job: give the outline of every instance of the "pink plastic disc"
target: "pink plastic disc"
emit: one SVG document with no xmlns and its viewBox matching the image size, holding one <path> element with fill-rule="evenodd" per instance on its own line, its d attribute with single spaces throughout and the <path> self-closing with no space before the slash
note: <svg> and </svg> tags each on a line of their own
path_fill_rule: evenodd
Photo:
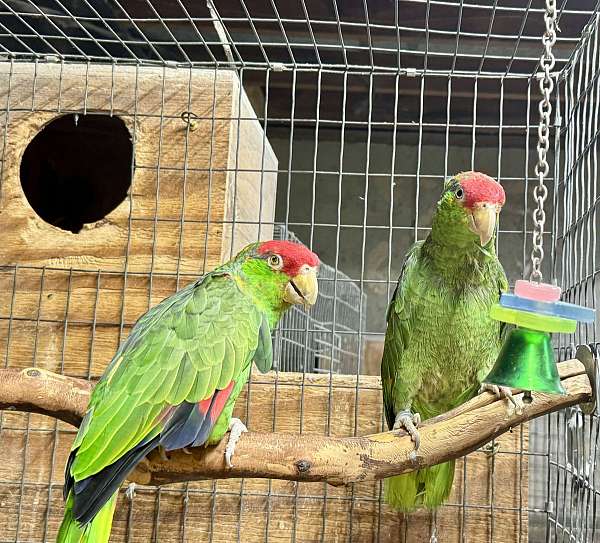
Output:
<svg viewBox="0 0 600 543">
<path fill-rule="evenodd" d="M 515 284 L 514 293 L 518 296 L 529 299 L 534 300 L 548 302 L 555 302 L 560 299 L 561 291 L 560 287 L 544 283 L 537 283 L 524 280 L 517 280 Z"/>
</svg>

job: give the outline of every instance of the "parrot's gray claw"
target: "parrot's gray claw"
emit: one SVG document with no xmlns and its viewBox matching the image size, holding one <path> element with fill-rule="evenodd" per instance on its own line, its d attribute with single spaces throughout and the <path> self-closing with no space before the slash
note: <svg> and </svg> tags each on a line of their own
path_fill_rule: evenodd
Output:
<svg viewBox="0 0 600 543">
<path fill-rule="evenodd" d="M 515 398 L 510 387 L 498 386 L 494 384 L 486 383 L 482 383 L 482 384 L 479 390 L 479 393 L 486 391 L 493 393 L 497 398 L 501 399 L 505 398 L 511 403 L 514 408 L 514 413 L 515 411 L 519 415 L 523 413 L 523 408 L 524 406 L 520 398 Z"/>
<path fill-rule="evenodd" d="M 185 454 L 190 455 L 193 453 L 186 447 L 183 447 L 182 450 Z"/>
<path fill-rule="evenodd" d="M 404 429 L 411 437 L 415 445 L 414 451 L 411 453 L 410 457 L 412 461 L 416 461 L 416 452 L 420 446 L 420 435 L 417 428 L 421 423 L 421 418 L 419 413 L 413 413 L 407 410 L 398 412 L 396 416 L 393 428 L 395 430 Z"/>
<path fill-rule="evenodd" d="M 136 485 L 134 482 L 130 482 L 125 492 L 125 496 L 126 496 L 128 500 L 132 501 L 135 495 L 135 489 Z"/>
<path fill-rule="evenodd" d="M 226 463 L 229 468 L 233 467 L 231 460 L 232 456 L 233 456 L 236 444 L 243 433 L 248 431 L 246 426 L 237 418 L 232 418 L 230 422 L 229 427 L 230 436 L 226 447 L 225 454 Z"/>
</svg>

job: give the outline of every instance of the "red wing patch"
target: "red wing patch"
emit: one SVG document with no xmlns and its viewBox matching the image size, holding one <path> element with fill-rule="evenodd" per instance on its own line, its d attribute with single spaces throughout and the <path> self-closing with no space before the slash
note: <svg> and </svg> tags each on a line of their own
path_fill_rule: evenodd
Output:
<svg viewBox="0 0 600 543">
<path fill-rule="evenodd" d="M 232 391 L 235 381 L 232 380 L 224 389 L 216 391 L 213 396 L 197 403 L 198 409 L 202 415 L 206 416 L 208 412 L 213 425 L 221 413 Z"/>
</svg>

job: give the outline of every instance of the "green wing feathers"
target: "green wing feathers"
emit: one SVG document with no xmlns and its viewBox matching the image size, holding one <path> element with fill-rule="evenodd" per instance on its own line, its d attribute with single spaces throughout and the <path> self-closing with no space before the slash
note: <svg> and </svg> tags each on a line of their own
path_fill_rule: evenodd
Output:
<svg viewBox="0 0 600 543">
<path fill-rule="evenodd" d="M 271 369 L 273 357 L 271 332 L 267 317 L 263 315 L 261 322 L 258 345 L 254 357 L 254 361 L 258 368 L 262 373 L 266 373 Z"/>
<path fill-rule="evenodd" d="M 209 277 L 205 282 L 188 286 L 158 305 L 141 318 L 122 348 L 118 351 L 92 397 L 89 410 L 89 419 L 82 427 L 73 447 L 79 449 L 70 470 L 75 480 L 80 480 L 96 473 L 115 461 L 136 444 L 160 430 L 161 415 L 167 406 L 175 406 L 183 402 L 196 403 L 211 397 L 218 390 L 225 389 L 251 360 L 257 350 L 263 316 L 250 300 L 241 295 L 235 282 L 226 277 Z M 272 354 L 262 346 L 263 367 L 271 366 Z"/>
<path fill-rule="evenodd" d="M 405 303 L 406 287 L 414 270 L 416 262 L 416 256 L 422 243 L 420 242 L 413 245 L 407 254 L 403 264 L 398 282 L 387 312 L 387 328 L 381 367 L 383 398 L 386 421 L 390 430 L 393 426 L 395 421 L 395 414 L 397 410 L 398 397 L 402 394 L 396 390 L 397 385 L 403 386 L 397 380 L 398 365 L 402 358 L 403 353 L 410 340 L 410 314 L 409 305 Z"/>
<path fill-rule="evenodd" d="M 225 273 L 211 274 L 164 300 L 141 317 L 113 359 L 93 392 L 88 409 L 72 448 L 65 474 L 66 511 L 58 539 L 59 543 L 108 542 L 118 488 L 130 470 L 151 450 L 162 444 L 167 450 L 205 443 L 227 428 L 234 402 L 248 376 L 253 358 L 262 371 L 268 371 L 273 363 L 270 329 L 265 317 L 252 300 L 240 290 L 234 278 Z"/>
</svg>

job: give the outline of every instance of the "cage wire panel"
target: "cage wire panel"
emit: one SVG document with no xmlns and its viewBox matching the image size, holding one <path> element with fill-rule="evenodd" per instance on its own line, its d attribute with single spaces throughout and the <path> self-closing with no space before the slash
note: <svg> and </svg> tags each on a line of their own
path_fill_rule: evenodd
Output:
<svg viewBox="0 0 600 543">
<path fill-rule="evenodd" d="M 556 143 L 557 157 L 555 168 L 559 182 L 555 188 L 555 273 L 568 301 L 593 307 L 600 301 L 600 248 L 597 237 L 600 226 L 600 216 L 598 212 L 600 181 L 598 158 L 600 150 L 600 17 L 597 12 L 582 33 L 583 38 L 566 66 L 561 72 L 558 85 Z M 544 425 L 543 434 L 549 437 L 543 447 L 546 463 L 546 477 L 539 482 L 545 484 L 547 519 L 545 538 L 551 541 L 597 541 L 600 537 L 600 468 L 599 464 L 600 428 L 597 410 L 586 416 L 578 406 L 549 416 L 537 424 Z M 573 356 L 577 345 L 589 345 L 596 354 L 600 345 L 600 330 L 598 322 L 579 327 L 575 335 L 559 337 L 558 346 L 561 358 Z"/>
<path fill-rule="evenodd" d="M 14 121 L 35 114 L 41 119 L 26 135 L 30 138 L 56 116 L 73 115 L 73 124 L 98 115 L 92 104 L 102 89 L 107 97 L 103 113 L 122 119 L 132 136 L 131 182 L 114 211 L 114 234 L 97 243 L 120 243 L 114 255 L 99 264 L 88 260 L 0 261 L 0 347 L 7 368 L 39 367 L 82 377 L 98 377 L 140 313 L 212 267 L 245 236 L 297 239 L 319 252 L 322 262 L 319 303 L 310 315 L 294 309 L 285 318 L 275 335 L 276 377 L 254 377 L 239 405 L 250 429 L 354 435 L 382 428 L 379 392 L 363 374 L 377 374 L 386 307 L 409 245 L 427 235 L 442 179 L 458 171 L 477 168 L 499 179 L 507 192 L 507 203 L 500 218 L 498 251 L 511 282 L 529 274 L 531 192 L 536 154 L 539 91 L 537 80 L 545 4 L 540 1 L 469 2 L 457 0 L 289 2 L 250 0 L 231 2 L 77 0 L 0 0 L 0 108 L 3 128 L 0 207 L 14 196 L 8 176 L 15 168 L 8 160 L 21 131 Z M 495 456 L 476 453 L 460 465 L 453 496 L 443 512 L 452 524 L 437 533 L 440 541 L 516 541 L 597 541 L 600 528 L 599 422 L 575 408 L 544 418 L 506 438 Z M 113 533 L 114 541 L 428 541 L 428 517 L 405 522 L 383 505 L 380 484 L 331 489 L 323 484 L 244 480 L 139 488 L 136 497 L 118 508 Z M 561 121 L 557 125 L 545 246 L 554 256 L 545 260 L 544 277 L 557 277 L 569 301 L 594 307 L 600 293 L 598 229 L 600 63 L 597 1 L 563 0 L 559 4 L 560 33 L 555 48 L 560 74 L 554 105 Z M 0 412 L 0 448 L 11 453 L 0 468 L 0 543 L 51 541 L 62 515 L 62 469 L 74 429 L 44 417 Z M 236 214 L 243 203 L 234 197 L 230 215 L 218 195 L 232 185 L 236 196 L 249 178 L 259 199 L 257 217 Z M 598 323 L 580 327 L 576 337 L 558 337 L 559 358 L 572 357 L 575 344 L 598 344 Z M 87 138 L 110 139 L 113 128 L 104 123 L 85 128 Z M 259 138 L 249 157 L 244 155 L 242 126 Z M 38 216 L 60 229 L 60 214 L 49 215 L 28 195 Z M 72 224 L 72 241 L 92 236 L 94 230 Z M 124 93 L 118 81 L 126 81 L 132 110 L 120 110 Z M 328 378 L 336 373 L 350 375 L 337 389 Z M 74 129 L 60 125 L 52 134 L 55 139 Z M 225 130 L 232 130 L 226 146 L 216 144 Z M 80 100 L 70 95 L 79 74 Z M 98 91 L 97 73 L 110 83 Z"/>
<path fill-rule="evenodd" d="M 364 328 L 364 309 L 366 305 L 366 296 L 355 282 L 346 275 L 327 264 L 322 262 L 319 271 L 319 298 L 309 313 L 293 306 L 283 317 L 274 339 L 274 365 L 281 371 L 340 373 L 347 374 L 359 373 L 361 353 L 360 338 Z M 302 242 L 282 225 L 275 225 L 274 238 Z"/>
</svg>

